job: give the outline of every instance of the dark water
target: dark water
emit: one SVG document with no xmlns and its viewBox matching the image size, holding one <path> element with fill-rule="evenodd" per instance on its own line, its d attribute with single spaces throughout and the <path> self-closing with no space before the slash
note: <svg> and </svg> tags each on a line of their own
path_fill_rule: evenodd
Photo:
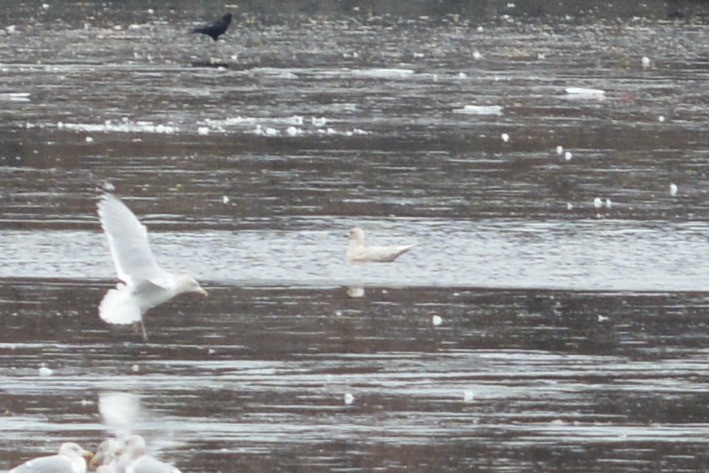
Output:
<svg viewBox="0 0 709 473">
<path fill-rule="evenodd" d="M 709 267 L 709 134 L 707 28 L 699 22 L 537 20 L 495 17 L 481 22 L 444 17 L 395 20 L 365 15 L 269 22 L 247 14 L 219 45 L 184 33 L 209 15 L 195 7 L 189 15 L 137 9 L 128 14 L 108 5 L 79 21 L 94 4 L 80 3 L 60 12 L 40 6 L 8 6 L 0 38 L 0 465 L 2 471 L 71 439 L 92 448 L 110 433 L 141 432 L 159 457 L 185 471 L 707 471 L 709 433 L 707 347 Z M 185 297 L 153 310 L 147 318 L 148 344 L 129 331 L 105 327 L 95 309 L 115 276 L 94 211 L 99 188 L 109 183 L 149 227 L 159 261 L 168 268 L 191 271 L 211 293 L 206 302 Z M 351 266 L 343 262 L 347 228 L 361 225 L 375 242 L 416 242 L 417 249 L 392 265 Z M 47 11 L 42 25 L 20 20 L 29 7 Z M 570 87 L 604 90 L 570 94 Z"/>
</svg>

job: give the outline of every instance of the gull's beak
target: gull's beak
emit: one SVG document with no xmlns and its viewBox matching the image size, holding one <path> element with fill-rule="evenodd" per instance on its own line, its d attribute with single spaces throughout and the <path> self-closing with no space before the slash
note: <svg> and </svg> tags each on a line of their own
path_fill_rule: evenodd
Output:
<svg viewBox="0 0 709 473">
<path fill-rule="evenodd" d="M 95 458 L 93 453 L 89 451 L 85 450 L 83 450 L 81 456 L 85 458 L 85 459 L 89 461 L 90 465 L 94 466 L 94 458 Z"/>
<path fill-rule="evenodd" d="M 200 294 L 205 297 L 208 297 L 208 292 L 202 288 L 200 287 L 194 292 L 196 292 Z"/>
</svg>

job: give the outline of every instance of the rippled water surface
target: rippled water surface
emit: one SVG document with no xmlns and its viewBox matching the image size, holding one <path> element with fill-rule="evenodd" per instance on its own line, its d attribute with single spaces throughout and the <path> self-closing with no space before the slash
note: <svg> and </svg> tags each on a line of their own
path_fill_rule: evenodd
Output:
<svg viewBox="0 0 709 473">
<path fill-rule="evenodd" d="M 93 448 L 108 434 L 142 433 L 157 456 L 186 472 L 247 471 L 587 471 L 591 472 L 706 471 L 709 467 L 709 387 L 707 314 L 709 310 L 709 122 L 707 28 L 702 23 L 657 21 L 480 21 L 367 17 L 260 22 L 245 14 L 219 44 L 186 33 L 195 22 L 159 10 L 131 15 L 88 15 L 84 21 L 59 19 L 47 5 L 43 24 L 22 17 L 28 6 L 18 6 L 0 33 L 0 471 L 55 449 L 62 440 Z M 151 311 L 146 320 L 149 343 L 130 330 L 106 326 L 98 318 L 96 306 L 116 276 L 94 211 L 100 188 L 111 186 L 151 230 L 154 249 L 164 267 L 192 272 L 211 294 L 206 301 L 185 296 Z M 415 250 L 389 265 L 348 265 L 344 259 L 348 228 L 362 226 L 373 242 L 417 244 Z"/>
</svg>

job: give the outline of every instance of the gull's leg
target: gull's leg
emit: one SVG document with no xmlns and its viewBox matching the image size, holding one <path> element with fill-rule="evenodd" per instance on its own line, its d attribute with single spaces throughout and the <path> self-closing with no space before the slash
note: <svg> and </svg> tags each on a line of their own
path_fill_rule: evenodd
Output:
<svg viewBox="0 0 709 473">
<path fill-rule="evenodd" d="M 141 329 L 144 342 L 148 342 L 148 339 L 143 320 L 141 319 L 140 323 L 140 327 Z"/>
<path fill-rule="evenodd" d="M 139 322 L 134 322 L 133 324 L 133 328 L 136 333 L 141 333 L 143 338 L 144 342 L 147 342 L 148 340 L 147 334 L 145 328 L 144 323 L 141 319 Z"/>
</svg>

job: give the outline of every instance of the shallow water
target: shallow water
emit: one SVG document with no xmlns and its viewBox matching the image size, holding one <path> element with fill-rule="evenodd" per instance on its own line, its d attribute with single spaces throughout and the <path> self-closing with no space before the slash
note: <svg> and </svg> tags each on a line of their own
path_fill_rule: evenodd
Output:
<svg viewBox="0 0 709 473">
<path fill-rule="evenodd" d="M 475 24 L 418 20 L 409 22 L 316 20 L 281 24 L 243 24 L 216 46 L 185 34 L 191 23 L 168 21 L 159 13 L 121 23 L 120 16 L 39 26 L 21 23 L 0 40 L 0 222 L 0 424 L 0 471 L 71 440 L 90 448 L 110 433 L 140 432 L 159 456 L 186 471 L 706 471 L 708 464 L 707 360 L 709 139 L 707 32 L 703 25 L 657 22 L 537 23 Z M 113 269 L 94 210 L 100 187 L 111 185 L 151 230 L 154 249 L 164 267 L 192 272 L 211 293 L 206 301 L 185 297 L 152 311 L 146 322 L 150 342 L 145 344 L 131 331 L 107 327 L 97 318 L 96 306 L 113 281 Z M 418 247 L 392 265 L 348 265 L 343 261 L 348 227 L 361 225 L 373 242 L 414 242 Z M 567 92 L 572 87 L 604 90 L 604 94 Z M 206 67 L 212 57 L 225 67 Z M 42 362 L 54 373 L 40 376 Z"/>
</svg>

